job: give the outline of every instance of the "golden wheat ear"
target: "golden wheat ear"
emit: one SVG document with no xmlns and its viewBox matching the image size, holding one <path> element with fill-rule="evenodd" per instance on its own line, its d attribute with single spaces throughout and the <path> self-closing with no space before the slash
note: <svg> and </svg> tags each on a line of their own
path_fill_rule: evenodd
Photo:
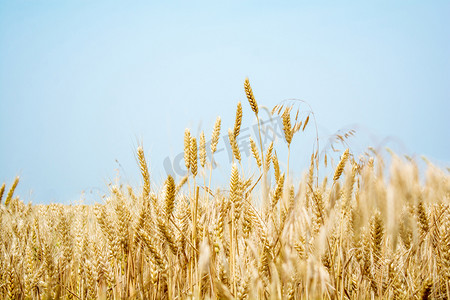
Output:
<svg viewBox="0 0 450 300">
<path fill-rule="evenodd" d="M 8 207 L 10 202 L 11 201 L 15 190 L 19 182 L 19 176 L 17 176 L 14 181 L 13 184 L 8 192 L 8 193 L 5 200 L 5 206 Z"/>
<path fill-rule="evenodd" d="M 244 87 L 247 98 L 252 109 L 255 114 L 258 115 L 258 105 L 253 94 L 252 87 L 251 89 L 250 83 L 248 78 L 246 78 L 244 83 Z"/>
<path fill-rule="evenodd" d="M 217 117 L 214 127 L 211 140 L 211 151 L 213 155 L 215 153 L 217 149 L 217 145 L 219 140 L 221 127 L 221 118 L 219 117 Z"/>
<path fill-rule="evenodd" d="M 187 127 L 185 130 L 184 141 L 184 157 L 185 165 L 188 171 L 189 171 L 190 167 L 191 157 L 190 150 L 191 152 L 191 138 L 190 131 Z"/>
<path fill-rule="evenodd" d="M 237 108 L 236 110 L 236 114 L 235 123 L 233 131 L 234 136 L 235 140 L 238 136 L 239 135 L 242 121 L 242 107 L 241 102 L 238 102 Z"/>
<path fill-rule="evenodd" d="M 198 153 L 197 142 L 195 137 L 193 137 L 191 138 L 190 147 L 190 161 L 189 163 L 191 171 L 194 177 L 197 175 L 197 171 Z"/>
<path fill-rule="evenodd" d="M 335 181 L 339 180 L 340 177 L 344 169 L 344 168 L 349 156 L 349 149 L 346 149 L 341 158 L 336 169 L 333 178 L 334 182 Z"/>
<path fill-rule="evenodd" d="M 148 199 L 148 198 L 150 194 L 150 177 L 146 160 L 144 155 L 144 151 L 142 147 L 143 146 L 139 146 L 137 150 L 138 159 L 142 177 L 143 177 L 144 182 L 143 191 L 143 200 Z"/>
<path fill-rule="evenodd" d="M 203 131 L 202 131 L 200 135 L 199 146 L 199 155 L 200 165 L 203 167 L 201 168 L 205 168 L 206 162 L 206 144 L 205 135 Z"/>
<path fill-rule="evenodd" d="M 230 145 L 232 149 L 233 154 L 236 159 L 236 160 L 241 161 L 241 157 L 238 145 L 233 133 L 233 132 L 230 128 L 228 132 L 228 133 Z"/>
<path fill-rule="evenodd" d="M 0 203 L 1 205 L 3 195 L 6 187 L 6 185 L 7 184 L 3 183 L 0 189 Z"/>
<path fill-rule="evenodd" d="M 290 108 L 286 108 L 282 116 L 283 120 L 283 128 L 286 141 L 288 143 L 288 147 L 290 145 L 292 140 L 293 134 L 293 129 L 291 128 L 290 113 Z"/>
<path fill-rule="evenodd" d="M 167 219 L 169 219 L 174 209 L 175 197 L 176 191 L 175 182 L 172 176 L 170 175 L 169 175 L 166 181 L 165 200 L 165 214 Z"/>
<path fill-rule="evenodd" d="M 254 158 L 255 158 L 258 168 L 261 169 L 262 163 L 258 148 L 257 147 L 257 146 L 253 139 L 250 136 L 250 140 L 251 150 Z"/>
</svg>

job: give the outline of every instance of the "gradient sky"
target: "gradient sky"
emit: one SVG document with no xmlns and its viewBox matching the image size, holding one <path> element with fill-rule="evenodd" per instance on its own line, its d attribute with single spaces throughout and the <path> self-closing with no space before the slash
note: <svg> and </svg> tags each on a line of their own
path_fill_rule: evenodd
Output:
<svg viewBox="0 0 450 300">
<path fill-rule="evenodd" d="M 151 167 L 152 179 L 156 184 L 166 176 L 163 162 L 166 157 L 174 158 L 182 150 L 184 129 L 189 126 L 196 135 L 202 128 L 209 137 L 216 116 L 222 116 L 223 132 L 233 125 L 237 101 L 243 102 L 245 127 L 254 121 L 243 90 L 244 78 L 249 77 L 258 102 L 271 108 L 283 99 L 298 98 L 307 101 L 314 111 L 322 141 L 341 128 L 357 128 L 357 134 L 352 143 L 393 147 L 396 151 L 414 156 L 425 155 L 438 164 L 448 166 L 450 150 L 449 116 L 450 110 L 450 1 L 220 1 L 185 1 L 156 4 L 148 1 L 0 1 L 0 181 L 10 185 L 16 175 L 22 176 L 17 192 L 25 201 L 73 203 L 85 190 L 87 199 L 101 200 L 99 196 L 107 192 L 107 184 L 119 175 L 124 183 L 140 184 L 134 149 L 142 142 Z M 294 140 L 295 171 L 308 164 L 314 132 Z"/>
</svg>

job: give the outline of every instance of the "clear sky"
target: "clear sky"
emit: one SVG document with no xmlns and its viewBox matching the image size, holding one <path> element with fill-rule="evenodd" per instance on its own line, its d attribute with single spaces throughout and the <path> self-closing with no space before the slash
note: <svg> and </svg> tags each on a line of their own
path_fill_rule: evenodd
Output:
<svg viewBox="0 0 450 300">
<path fill-rule="evenodd" d="M 437 162 L 448 166 L 450 150 L 450 1 L 182 1 L 178 2 L 134 1 L 0 1 L 0 181 L 10 185 L 16 175 L 22 176 L 17 192 L 24 200 L 39 203 L 76 201 L 84 190 L 88 199 L 96 199 L 107 190 L 107 184 L 119 174 L 124 183 L 139 184 L 139 173 L 134 152 L 138 144 L 142 142 L 150 163 L 153 183 L 166 177 L 165 158 L 173 159 L 182 150 L 184 129 L 189 126 L 196 135 L 201 128 L 209 138 L 216 116 L 221 115 L 224 132 L 233 125 L 237 100 L 243 102 L 245 127 L 254 121 L 243 90 L 244 78 L 249 77 L 258 102 L 271 108 L 283 99 L 296 98 L 306 100 L 314 110 L 322 141 L 341 128 L 357 128 L 354 142 L 385 146 L 384 141 L 400 152 L 415 156 L 424 155 Z M 308 163 L 313 139 L 305 133 L 293 146 L 298 168 Z"/>
</svg>

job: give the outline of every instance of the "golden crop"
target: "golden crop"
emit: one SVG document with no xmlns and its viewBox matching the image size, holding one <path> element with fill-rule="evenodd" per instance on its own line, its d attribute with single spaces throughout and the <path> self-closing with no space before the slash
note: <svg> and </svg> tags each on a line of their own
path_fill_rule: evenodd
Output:
<svg viewBox="0 0 450 300">
<path fill-rule="evenodd" d="M 206 156 L 207 146 L 203 132 L 197 140 L 187 129 L 184 138 L 184 158 L 189 174 L 176 182 L 170 175 L 159 189 L 151 188 L 150 175 L 142 147 L 137 150 L 143 184 L 138 189 L 113 184 L 108 197 L 99 205 L 25 204 L 13 194 L 18 182 L 18 177 L 4 198 L 5 183 L 0 191 L 0 228 L 0 299 L 188 299 L 419 299 L 450 299 L 450 179 L 448 173 L 428 163 L 425 181 L 420 181 L 416 162 L 393 155 L 387 176 L 382 157 L 376 154 L 358 161 L 348 149 L 343 153 L 332 174 L 319 182 L 319 163 L 327 163 L 327 156 L 320 157 L 317 151 L 311 156 L 310 167 L 303 179 L 295 181 L 289 175 L 289 157 L 286 170 L 281 167 L 273 143 L 264 150 L 260 135 L 249 142 L 258 172 L 255 177 L 246 177 L 241 162 L 240 150 L 236 142 L 241 126 L 242 108 L 239 102 L 234 127 L 228 134 L 233 155 L 229 186 L 211 188 L 212 163 Z M 284 133 L 289 150 L 294 135 L 308 125 L 309 118 L 292 118 L 292 107 L 279 105 L 272 111 L 282 116 Z M 210 148 L 214 156 L 221 131 L 221 119 L 217 118 L 213 131 Z M 258 106 L 247 78 L 244 88 L 252 110 L 258 118 Z"/>
</svg>

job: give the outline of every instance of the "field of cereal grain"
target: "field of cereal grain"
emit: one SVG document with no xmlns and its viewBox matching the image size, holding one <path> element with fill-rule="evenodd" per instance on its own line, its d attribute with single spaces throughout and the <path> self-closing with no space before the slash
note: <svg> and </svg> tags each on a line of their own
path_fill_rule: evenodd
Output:
<svg viewBox="0 0 450 300">
<path fill-rule="evenodd" d="M 276 105 L 271 112 L 282 119 L 284 141 L 263 145 L 260 134 L 250 138 L 254 172 L 249 172 L 247 164 L 243 164 L 237 140 L 242 124 L 242 105 L 249 105 L 258 120 L 259 107 L 247 78 L 243 88 L 249 103 L 238 103 L 234 127 L 226 131 L 219 116 L 211 132 L 193 136 L 187 128 L 184 139 L 184 163 L 189 173 L 177 179 L 169 175 L 162 186 L 153 187 L 143 147 L 139 146 L 136 151 L 143 184 L 135 187 L 111 183 L 109 194 L 94 205 L 26 204 L 14 194 L 19 178 L 9 187 L 3 184 L 0 191 L 0 299 L 308 299 L 450 299 L 450 178 L 447 170 L 442 170 L 428 162 L 423 180 L 420 179 L 417 161 L 392 153 L 388 164 L 383 156 L 374 151 L 357 158 L 349 149 L 341 151 L 340 160 L 333 162 L 317 149 L 310 155 L 310 166 L 301 179 L 291 178 L 289 170 L 289 157 L 296 154 L 288 152 L 282 163 L 276 152 L 278 147 L 288 148 L 304 130 L 313 125 L 312 114 L 300 118 L 294 106 L 287 104 Z M 211 177 L 215 176 L 212 162 L 220 134 L 226 132 L 233 155 L 228 185 L 211 187 Z"/>
</svg>

